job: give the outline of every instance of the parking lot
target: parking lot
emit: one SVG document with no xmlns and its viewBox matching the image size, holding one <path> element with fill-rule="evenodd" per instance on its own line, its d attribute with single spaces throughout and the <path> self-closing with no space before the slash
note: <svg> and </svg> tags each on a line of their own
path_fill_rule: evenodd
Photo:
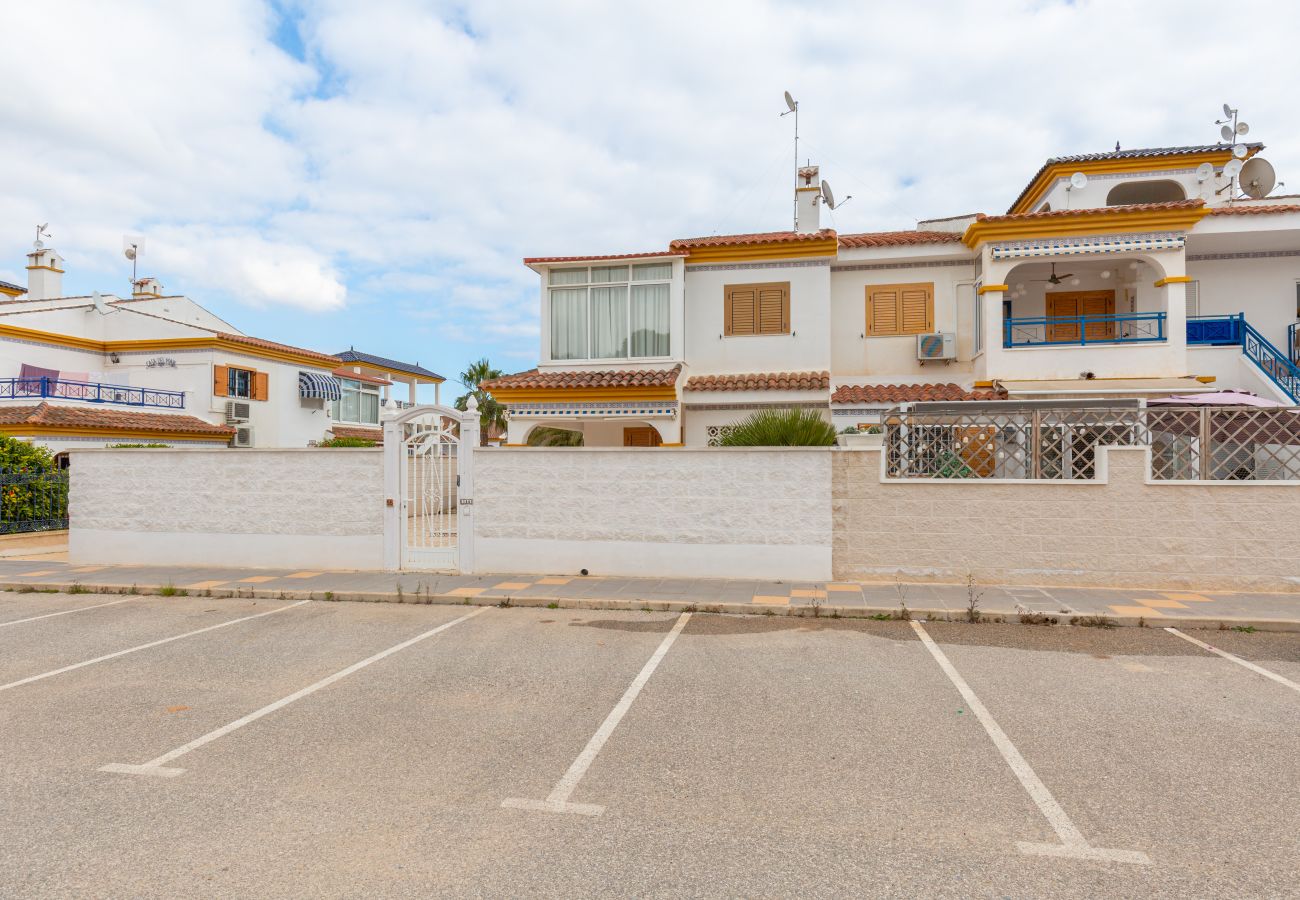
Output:
<svg viewBox="0 0 1300 900">
<path fill-rule="evenodd" d="M 0 839 L 6 849 L 0 896 L 591 896 L 615 894 L 711 896 L 983 896 L 1288 895 L 1300 881 L 1300 634 L 1186 632 L 1231 659 L 1162 628 L 1101 629 L 633 612 L 0 592 Z"/>
</svg>

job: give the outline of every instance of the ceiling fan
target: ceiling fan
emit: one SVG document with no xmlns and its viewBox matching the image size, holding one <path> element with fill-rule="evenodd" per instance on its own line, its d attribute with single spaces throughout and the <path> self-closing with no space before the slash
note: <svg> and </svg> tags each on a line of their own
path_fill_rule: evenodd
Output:
<svg viewBox="0 0 1300 900">
<path fill-rule="evenodd" d="M 1066 279 L 1072 277 L 1073 273 L 1066 273 L 1062 275 L 1057 275 L 1055 271 L 1055 263 L 1051 263 L 1051 274 L 1048 278 L 1042 279 L 1030 279 L 1033 281 L 1047 282 L 1056 285 L 1060 285 Z"/>
</svg>

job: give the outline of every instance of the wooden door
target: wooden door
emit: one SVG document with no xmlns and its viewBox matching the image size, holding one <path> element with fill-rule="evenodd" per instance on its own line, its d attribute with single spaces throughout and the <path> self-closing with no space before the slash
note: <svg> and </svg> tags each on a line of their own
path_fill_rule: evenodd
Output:
<svg viewBox="0 0 1300 900">
<path fill-rule="evenodd" d="M 624 427 L 623 434 L 625 447 L 658 447 L 662 445 L 662 438 L 654 427 L 643 426 L 645 427 Z"/>
<path fill-rule="evenodd" d="M 1055 292 L 1046 294 L 1046 309 L 1048 319 L 1066 319 L 1061 323 L 1049 322 L 1047 338 L 1051 342 L 1071 343 L 1081 341 L 1080 317 L 1111 316 L 1115 315 L 1115 294 L 1113 290 L 1105 291 Z M 1115 340 L 1116 329 L 1114 321 L 1088 322 L 1083 331 L 1089 341 Z"/>
</svg>

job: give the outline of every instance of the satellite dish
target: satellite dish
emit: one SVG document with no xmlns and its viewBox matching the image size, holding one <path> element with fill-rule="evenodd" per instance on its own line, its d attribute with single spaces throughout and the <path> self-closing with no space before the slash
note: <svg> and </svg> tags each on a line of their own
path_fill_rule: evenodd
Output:
<svg viewBox="0 0 1300 900">
<path fill-rule="evenodd" d="M 1086 187 L 1088 183 L 1087 176 L 1081 172 L 1076 172 L 1071 175 L 1069 180 L 1071 189 L 1080 190 Z"/>
<path fill-rule="evenodd" d="M 1220 133 L 1222 140 L 1225 142 L 1231 142 L 1234 137 L 1234 132 L 1231 126 L 1226 124 L 1221 127 Z"/>
<path fill-rule="evenodd" d="M 1232 150 L 1233 156 L 1238 159 L 1244 159 L 1249 151 L 1245 144 L 1238 143 L 1233 145 Z"/>
<path fill-rule="evenodd" d="M 94 291 L 91 297 L 93 305 L 96 311 L 102 315 L 107 315 L 113 311 L 102 298 L 98 291 Z"/>
<path fill-rule="evenodd" d="M 131 246 L 126 248 L 123 253 L 128 260 L 136 260 L 138 255 L 135 247 Z"/>
<path fill-rule="evenodd" d="M 1234 178 L 1242 171 L 1243 163 L 1238 159 L 1234 158 L 1226 162 L 1223 168 L 1223 175 L 1228 178 Z"/>
<path fill-rule="evenodd" d="M 1225 117 L 1231 118 L 1234 112 L 1230 105 L 1226 103 L 1222 106 Z"/>
<path fill-rule="evenodd" d="M 1262 158 L 1256 157 L 1245 163 L 1240 172 L 1240 183 L 1242 191 L 1254 199 L 1260 199 L 1267 196 L 1274 188 L 1276 184 L 1275 172 L 1271 164 Z"/>
<path fill-rule="evenodd" d="M 1236 135 L 1244 136 L 1249 133 L 1249 125 L 1245 122 L 1239 122 L 1236 126 Z"/>
<path fill-rule="evenodd" d="M 1198 182 L 1202 183 L 1213 177 L 1214 173 L 1214 168 L 1212 164 L 1207 162 L 1201 164 L 1197 167 L 1195 175 Z"/>
<path fill-rule="evenodd" d="M 145 240 L 143 236 L 135 235 L 124 235 L 122 240 L 123 252 L 127 259 L 132 260 L 136 260 L 140 254 L 144 252 L 145 248 Z"/>
<path fill-rule="evenodd" d="M 796 112 L 797 104 L 789 91 L 784 91 L 784 100 L 790 112 Z"/>
<path fill-rule="evenodd" d="M 821 192 L 824 201 L 829 208 L 834 209 L 835 205 L 834 196 L 828 181 L 821 181 Z"/>
</svg>

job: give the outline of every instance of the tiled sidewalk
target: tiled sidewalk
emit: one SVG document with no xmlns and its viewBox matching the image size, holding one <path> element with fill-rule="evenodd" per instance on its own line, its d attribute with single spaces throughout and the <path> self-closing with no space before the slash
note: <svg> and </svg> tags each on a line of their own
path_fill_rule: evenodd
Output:
<svg viewBox="0 0 1300 900">
<path fill-rule="evenodd" d="M 153 593 L 167 587 L 193 594 L 300 597 L 442 603 L 501 603 L 612 608 L 697 609 L 770 614 L 867 616 L 898 613 L 902 599 L 917 616 L 963 617 L 969 600 L 965 585 L 923 584 L 774 582 L 750 580 L 630 578 L 590 576 L 500 575 L 461 576 L 413 573 L 218 569 L 200 567 L 76 566 L 58 560 L 38 559 L 0 559 L 0 589 L 65 589 L 74 584 L 85 590 L 137 590 Z M 1173 624 L 1177 622 L 1244 624 L 1300 630 L 1300 595 L 1086 588 L 1048 588 L 980 585 L 979 611 L 987 616 L 1013 618 L 1024 613 L 1038 613 L 1066 622 L 1077 616 L 1104 616 L 1121 624 Z"/>
</svg>

